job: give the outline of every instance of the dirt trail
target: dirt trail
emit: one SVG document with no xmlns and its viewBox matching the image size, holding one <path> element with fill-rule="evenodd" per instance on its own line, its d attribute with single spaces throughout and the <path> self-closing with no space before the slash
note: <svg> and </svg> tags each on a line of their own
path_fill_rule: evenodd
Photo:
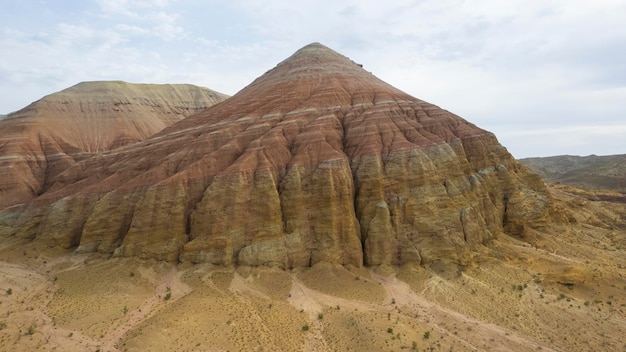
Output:
<svg viewBox="0 0 626 352">
<path fill-rule="evenodd" d="M 274 341 L 275 335 L 265 323 L 262 318 L 258 313 L 252 313 L 257 311 L 253 306 L 253 303 L 250 297 L 251 296 L 272 301 L 267 295 L 253 287 L 247 284 L 249 282 L 235 271 L 233 278 L 230 284 L 229 289 L 238 299 L 240 303 L 248 308 L 247 310 L 252 314 L 252 319 L 254 319 L 257 330 L 261 337 L 260 339 L 264 345 L 270 345 L 274 346 L 276 352 L 284 352 Z"/>
<path fill-rule="evenodd" d="M 490 341 L 493 351 L 536 351 L 539 347 L 544 351 L 555 351 L 539 344 L 535 341 L 493 324 L 480 321 L 439 305 L 414 292 L 408 284 L 396 278 L 395 275 L 385 276 L 370 271 L 372 279 L 381 284 L 387 294 L 386 305 L 377 305 L 361 301 L 342 298 L 323 293 L 312 289 L 303 284 L 296 276 L 292 274 L 292 287 L 288 301 L 298 309 L 302 309 L 308 313 L 312 323 L 310 328 L 312 333 L 308 335 L 304 350 L 316 350 L 327 351 L 328 347 L 325 342 L 322 334 L 323 324 L 317 322 L 316 316 L 326 308 L 338 306 L 364 311 L 388 313 L 392 311 L 410 318 L 433 324 L 439 332 L 450 336 L 469 349 L 479 351 L 483 350 L 484 341 Z M 462 336 L 456 335 L 446 326 L 465 326 L 473 332 Z"/>
<path fill-rule="evenodd" d="M 450 331 L 439 322 L 451 321 L 459 325 L 470 326 L 473 332 L 470 337 L 464 338 L 451 334 L 467 347 L 479 350 L 483 350 L 478 343 L 487 340 L 493 341 L 494 351 L 535 351 L 539 349 L 546 351 L 555 351 L 539 344 L 535 341 L 491 323 L 484 322 L 474 319 L 463 314 L 441 306 L 412 291 L 408 284 L 398 279 L 393 275 L 386 277 L 371 271 L 371 275 L 374 280 L 380 283 L 387 293 L 389 300 L 394 300 L 397 305 L 401 306 L 400 313 L 406 315 L 410 312 L 421 312 L 420 320 L 428 319 L 433 321 L 441 332 L 448 332 Z M 428 283 L 425 289 L 429 289 Z"/>
<path fill-rule="evenodd" d="M 234 275 L 229 287 L 230 291 L 236 294 L 247 293 L 253 296 L 256 296 L 263 299 L 272 300 L 266 294 L 248 285 L 248 281 L 240 275 L 235 270 Z"/>
<path fill-rule="evenodd" d="M 339 306 L 353 309 L 357 309 L 361 311 L 387 311 L 388 309 L 382 309 L 377 305 L 362 301 L 347 299 L 323 293 L 319 291 L 311 289 L 305 285 L 292 273 L 292 286 L 288 302 L 298 309 L 301 309 L 308 313 L 311 319 L 315 320 L 319 314 L 326 308 Z"/>
<path fill-rule="evenodd" d="M 132 330 L 167 304 L 175 301 L 190 293 L 192 289 L 181 281 L 180 277 L 183 272 L 177 272 L 176 268 L 172 268 L 168 273 L 161 277 L 156 287 L 154 295 L 147 299 L 140 307 L 135 310 L 128 312 L 123 323 L 112 331 L 106 334 L 101 341 L 101 350 L 105 352 L 110 351 L 119 351 L 116 346 L 126 333 Z M 164 299 L 169 292 L 170 297 L 167 301 Z"/>
<path fill-rule="evenodd" d="M 57 288 L 53 279 L 31 268 L 22 265 L 0 262 L 0 290 L 2 294 L 2 304 L 0 308 L 0 313 L 4 317 L 3 322 L 6 326 L 2 333 L 8 333 L 11 338 L 3 342 L 0 351 L 34 350 L 44 345 L 51 350 L 59 349 L 70 352 L 96 349 L 99 342 L 91 337 L 55 325 L 52 319 L 46 314 L 46 308 L 52 299 Z M 32 333 L 23 335 L 32 328 Z"/>
</svg>

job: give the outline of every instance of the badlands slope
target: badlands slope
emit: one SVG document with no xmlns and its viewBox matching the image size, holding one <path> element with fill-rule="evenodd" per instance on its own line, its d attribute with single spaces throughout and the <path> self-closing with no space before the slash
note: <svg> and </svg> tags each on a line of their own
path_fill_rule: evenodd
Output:
<svg viewBox="0 0 626 352">
<path fill-rule="evenodd" d="M 225 99 L 225 95 L 200 87 L 189 85 L 132 84 L 119 81 L 84 82 L 59 92 L 47 96 L 0 120 L 0 209 L 27 201 L 43 193 L 53 185 L 52 179 L 74 164 L 91 156 L 100 154 L 114 148 L 137 142 L 188 116 Z"/>
<path fill-rule="evenodd" d="M 626 211 L 624 204 L 591 200 L 561 187 L 548 186 L 513 159 L 491 134 L 453 114 L 389 86 L 347 58 L 317 43 L 301 49 L 230 99 L 183 120 L 146 139 L 78 162 L 52 178 L 54 186 L 30 202 L 0 211 L 0 350 L 7 351 L 596 351 L 626 351 Z"/>
</svg>

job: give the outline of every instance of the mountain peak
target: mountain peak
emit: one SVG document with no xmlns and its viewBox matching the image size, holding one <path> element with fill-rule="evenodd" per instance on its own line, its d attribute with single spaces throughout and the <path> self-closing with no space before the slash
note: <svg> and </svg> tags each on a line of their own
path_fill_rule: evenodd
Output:
<svg viewBox="0 0 626 352">
<path fill-rule="evenodd" d="M 344 56 L 324 45 L 318 42 L 314 42 L 305 46 L 298 50 L 289 58 L 285 61 L 295 57 L 305 56 L 328 57 L 341 57 L 347 59 L 349 59 Z"/>
<path fill-rule="evenodd" d="M 36 236 L 56 245 L 117 255 L 226 265 L 300 267 L 322 262 L 356 265 L 396 265 L 445 261 L 466 265 L 472 261 L 471 253 L 503 231 L 518 236 L 531 224 L 545 224 L 549 206 L 535 199 L 548 199 L 542 182 L 523 173 L 493 135 L 442 109 L 411 96 L 378 79 L 350 59 L 316 42 L 300 49 L 231 98 L 176 123 L 151 137 L 76 164 L 49 182 L 57 187 L 36 199 L 41 214 L 26 221 L 22 229 L 40 228 Z M 68 220 L 66 208 L 71 206 L 73 219 Z M 523 209 L 538 209 L 530 215 Z"/>
<path fill-rule="evenodd" d="M 257 85 L 261 83 L 270 83 L 270 84 L 289 81 L 297 82 L 303 79 L 321 79 L 324 77 L 342 77 L 351 79 L 355 78 L 360 81 L 372 79 L 378 83 L 382 82 L 370 73 L 362 69 L 362 65 L 358 64 L 347 57 L 317 42 L 306 45 L 284 60 L 253 82 L 250 86 Z M 388 85 L 389 88 L 394 88 Z"/>
</svg>

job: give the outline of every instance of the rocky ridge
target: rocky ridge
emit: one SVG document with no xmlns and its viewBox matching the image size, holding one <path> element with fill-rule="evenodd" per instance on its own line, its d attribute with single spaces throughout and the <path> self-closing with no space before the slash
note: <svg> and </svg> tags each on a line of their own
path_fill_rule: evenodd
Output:
<svg viewBox="0 0 626 352">
<path fill-rule="evenodd" d="M 574 186 L 598 190 L 605 189 L 619 191 L 626 194 L 626 154 L 617 155 L 599 156 L 595 155 L 583 156 L 577 156 L 565 155 L 548 157 L 526 158 L 518 160 L 524 165 L 538 174 L 547 181 L 553 183 L 561 183 Z"/>
<path fill-rule="evenodd" d="M 10 208 L 0 213 L 1 233 L 85 252 L 186 262 L 252 266 L 263 265 L 285 268 L 309 266 L 321 262 L 360 266 L 416 264 L 427 265 L 442 261 L 462 265 L 471 264 L 483 247 L 502 233 L 523 237 L 561 220 L 540 177 L 527 171 L 498 142 L 494 135 L 443 109 L 413 97 L 385 83 L 349 59 L 316 42 L 301 49 L 228 100 L 185 119 L 140 142 L 111 150 L 77 163 L 51 178 L 53 187 L 26 206 Z"/>
<path fill-rule="evenodd" d="M 134 84 L 118 81 L 103 82 L 84 82 L 45 97 L 0 120 L 0 209 L 16 204 L 25 202 L 49 189 L 52 185 L 54 177 L 79 161 L 115 148 L 142 140 L 183 118 L 223 100 L 228 96 L 207 89 L 190 85 L 170 85 Z"/>
</svg>

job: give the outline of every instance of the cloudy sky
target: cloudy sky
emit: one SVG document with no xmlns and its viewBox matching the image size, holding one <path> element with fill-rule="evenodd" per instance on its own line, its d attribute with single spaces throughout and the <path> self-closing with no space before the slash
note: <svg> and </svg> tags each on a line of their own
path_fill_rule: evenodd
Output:
<svg viewBox="0 0 626 352">
<path fill-rule="evenodd" d="M 0 22 L 0 114 L 17 110 L 46 95 L 83 81 L 100 80 L 122 80 L 137 83 L 192 83 L 232 95 L 301 47 L 312 42 L 320 42 L 360 63 L 380 78 L 412 95 L 445 108 L 496 134 L 501 143 L 516 157 L 560 155 L 626 154 L 626 0 L 466 0 L 375 1 L 371 0 L 234 0 L 228 1 L 194 0 L 2 0 Z"/>
</svg>

